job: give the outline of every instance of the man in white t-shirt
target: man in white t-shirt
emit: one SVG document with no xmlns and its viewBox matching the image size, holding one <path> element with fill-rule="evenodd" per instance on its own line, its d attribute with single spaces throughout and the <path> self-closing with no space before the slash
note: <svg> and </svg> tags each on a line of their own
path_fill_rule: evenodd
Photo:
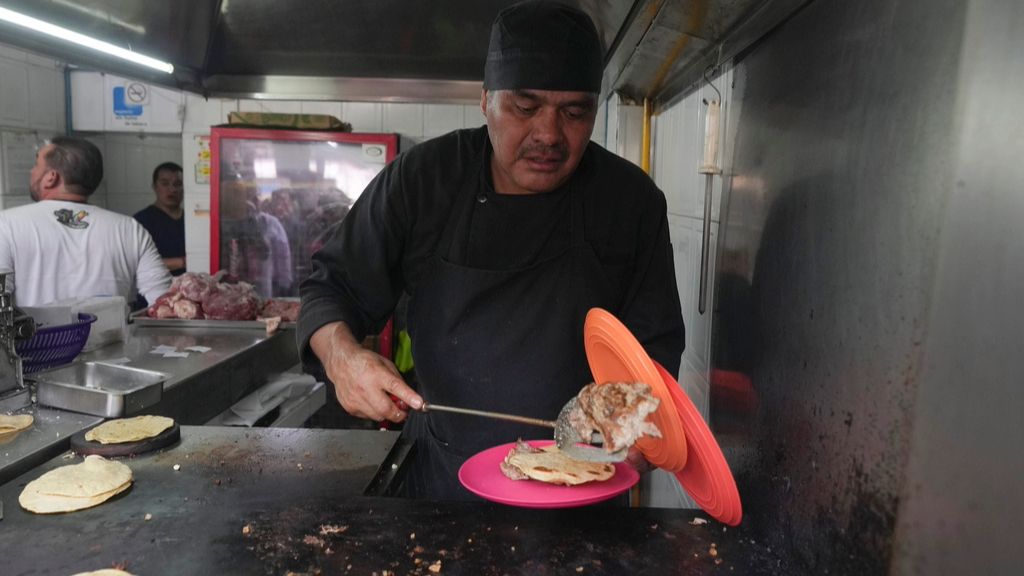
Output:
<svg viewBox="0 0 1024 576">
<path fill-rule="evenodd" d="M 134 218 L 87 204 L 89 197 L 103 179 L 103 158 L 96 146 L 82 138 L 56 137 L 40 149 L 30 175 L 30 192 L 35 203 L 0 212 L 0 268 L 14 271 L 15 302 L 21 306 L 36 306 L 62 299 L 120 295 L 131 303 L 140 292 L 151 304 L 170 287 L 171 277 L 147 231 Z"/>
</svg>

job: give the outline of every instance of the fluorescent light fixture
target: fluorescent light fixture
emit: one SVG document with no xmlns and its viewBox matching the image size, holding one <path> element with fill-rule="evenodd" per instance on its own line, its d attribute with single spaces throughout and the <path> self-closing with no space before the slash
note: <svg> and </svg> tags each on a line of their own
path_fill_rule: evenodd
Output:
<svg viewBox="0 0 1024 576">
<path fill-rule="evenodd" d="M 139 64 L 170 74 L 174 69 L 173 65 L 114 45 L 22 14 L 0 7 L 0 19 L 8 22 L 86 47 Z"/>
</svg>

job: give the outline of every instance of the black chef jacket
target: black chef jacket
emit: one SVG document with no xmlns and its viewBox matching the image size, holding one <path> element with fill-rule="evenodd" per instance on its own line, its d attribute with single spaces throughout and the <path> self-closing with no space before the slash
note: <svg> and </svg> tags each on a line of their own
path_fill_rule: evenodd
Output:
<svg viewBox="0 0 1024 576">
<path fill-rule="evenodd" d="M 548 193 L 532 195 L 496 195 L 488 178 L 479 183 L 478 199 L 463 229 L 457 231 L 446 258 L 453 263 L 487 269 L 502 270 L 524 266 L 565 249 L 569 242 L 569 184 L 584 191 L 584 235 L 600 261 L 617 303 L 608 310 L 622 320 L 654 359 L 676 375 L 684 345 L 684 331 L 668 230 L 665 196 L 642 170 L 591 141 L 578 168 L 565 187 Z M 358 340 L 383 328 L 404 290 L 412 295 L 437 249 L 444 225 L 455 216 L 455 198 L 468 177 L 489 165 L 491 150 L 486 127 L 456 131 L 418 145 L 398 156 L 371 182 L 323 248 L 312 256 L 312 272 L 300 287 L 302 302 L 297 337 L 303 363 L 315 366 L 316 359 L 309 346 L 310 337 L 320 327 L 334 321 L 344 321 Z M 480 336 L 480 346 L 500 346 L 500 332 Z"/>
</svg>

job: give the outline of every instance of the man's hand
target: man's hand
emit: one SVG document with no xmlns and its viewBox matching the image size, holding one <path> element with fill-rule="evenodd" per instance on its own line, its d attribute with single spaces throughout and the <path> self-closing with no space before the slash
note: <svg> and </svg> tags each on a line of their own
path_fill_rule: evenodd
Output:
<svg viewBox="0 0 1024 576">
<path fill-rule="evenodd" d="M 413 409 L 421 409 L 423 402 L 422 398 L 405 383 L 394 364 L 381 356 L 362 347 L 343 322 L 334 322 L 326 325 L 317 330 L 310 339 L 310 346 L 323 365 L 327 375 L 334 385 L 339 402 L 346 411 L 354 416 L 379 421 L 386 420 L 398 423 L 407 415 L 388 395 L 393 395 Z"/>
</svg>

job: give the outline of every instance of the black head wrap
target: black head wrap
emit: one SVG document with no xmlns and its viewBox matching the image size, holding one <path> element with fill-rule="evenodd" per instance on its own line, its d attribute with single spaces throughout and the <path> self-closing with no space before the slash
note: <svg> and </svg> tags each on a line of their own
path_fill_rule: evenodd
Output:
<svg viewBox="0 0 1024 576">
<path fill-rule="evenodd" d="M 484 90 L 520 89 L 600 92 L 603 63 L 601 42 L 593 22 L 584 12 L 560 3 L 546 1 L 529 1 L 516 4 L 501 11 L 492 26 L 484 76 Z"/>
</svg>

